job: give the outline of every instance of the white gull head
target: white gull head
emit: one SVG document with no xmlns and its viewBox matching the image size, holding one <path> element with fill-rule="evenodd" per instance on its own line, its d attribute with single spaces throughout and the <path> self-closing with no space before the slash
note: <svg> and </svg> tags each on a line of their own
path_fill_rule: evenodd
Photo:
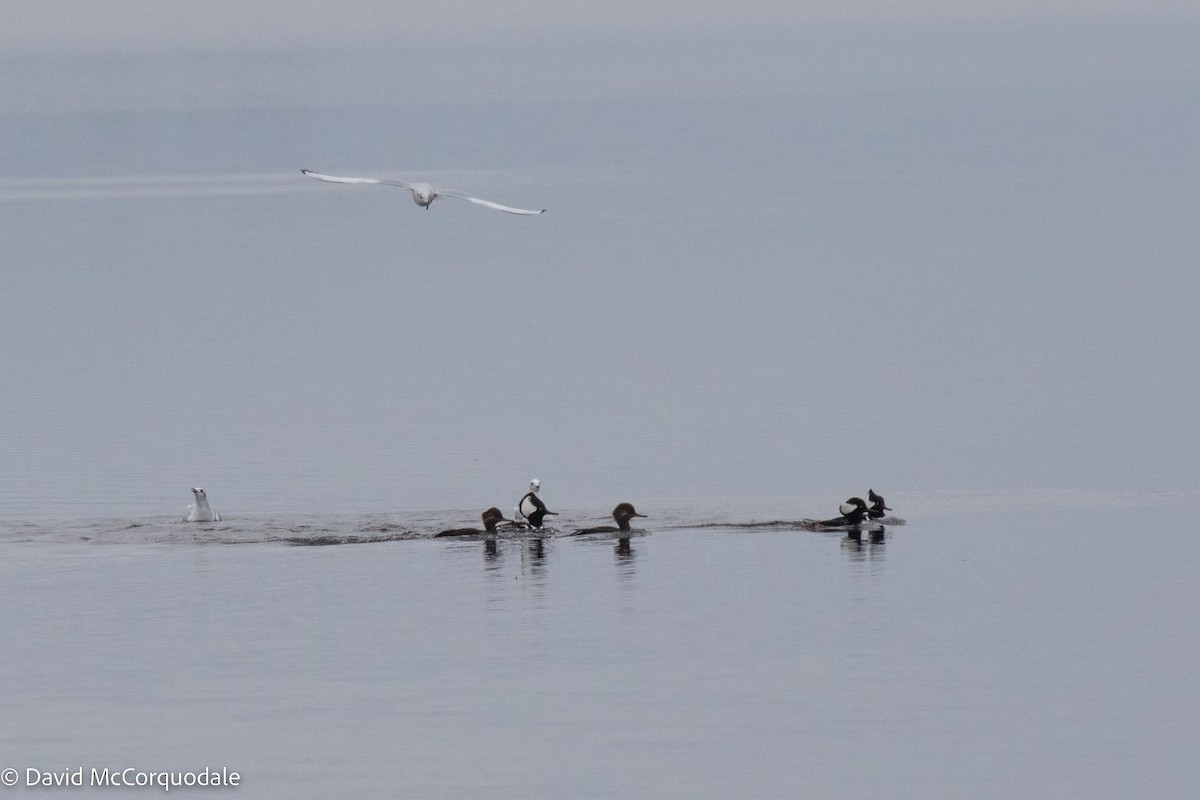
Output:
<svg viewBox="0 0 1200 800">
<path fill-rule="evenodd" d="M 195 500 L 194 504 L 188 506 L 188 511 L 185 521 L 190 522 L 205 522 L 222 521 L 222 516 L 210 507 L 204 488 L 195 487 L 191 489 Z"/>
</svg>

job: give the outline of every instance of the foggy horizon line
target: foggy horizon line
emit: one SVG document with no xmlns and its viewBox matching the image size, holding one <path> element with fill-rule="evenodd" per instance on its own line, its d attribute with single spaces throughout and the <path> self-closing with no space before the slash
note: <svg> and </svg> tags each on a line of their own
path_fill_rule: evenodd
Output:
<svg viewBox="0 0 1200 800">
<path fill-rule="evenodd" d="M 1200 12 L 1177 7 L 1166 9 L 1093 9 L 1088 11 L 1043 9 L 1010 9 L 997 13 L 936 13 L 878 14 L 856 13 L 784 20 L 744 19 L 720 24 L 716 22 L 681 24 L 676 20 L 647 23 L 607 23 L 565 22 L 532 26 L 514 23 L 502 29 L 506 44 L 494 46 L 507 50 L 513 40 L 531 43 L 582 41 L 669 41 L 769 35 L 778 37 L 835 33 L 870 35 L 877 33 L 906 36 L 986 29 L 1020 30 L 1081 25 L 1122 28 L 1139 24 L 1200 23 Z M 191 36 L 109 37 L 92 36 L 81 40 L 41 40 L 36 33 L 0 36 L 0 60 L 17 61 L 29 59 L 86 58 L 206 57 L 219 53 L 268 56 L 349 50 L 437 49 L 450 42 L 466 45 L 494 43 L 496 30 L 491 27 L 465 28 L 450 24 L 404 29 L 392 34 L 388 25 L 359 30 L 354 28 L 324 34 L 319 38 L 282 34 L 220 36 L 215 30 Z"/>
</svg>

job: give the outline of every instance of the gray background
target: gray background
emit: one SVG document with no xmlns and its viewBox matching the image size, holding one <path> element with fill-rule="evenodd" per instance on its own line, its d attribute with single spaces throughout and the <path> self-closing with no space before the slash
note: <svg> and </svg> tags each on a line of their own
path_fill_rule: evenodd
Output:
<svg viewBox="0 0 1200 800">
<path fill-rule="evenodd" d="M 619 499 L 829 497 L 824 507 L 873 486 L 886 492 L 1011 490 L 1195 491 L 1199 474 L 1197 333 L 1198 17 L 1183 4 L 976 4 L 946 16 L 933 4 L 853 4 L 845 10 L 638 3 L 603 13 L 526 2 L 500 12 L 488 5 L 15 3 L 1 34 L 0 169 L 0 517 L 177 513 L 201 484 L 222 512 L 477 508 L 514 501 L 532 475 L 542 478 L 550 505 L 608 506 Z M 549 213 L 522 219 L 446 199 L 424 212 L 398 190 L 306 182 L 300 167 L 336 173 L 402 175 Z"/>
</svg>

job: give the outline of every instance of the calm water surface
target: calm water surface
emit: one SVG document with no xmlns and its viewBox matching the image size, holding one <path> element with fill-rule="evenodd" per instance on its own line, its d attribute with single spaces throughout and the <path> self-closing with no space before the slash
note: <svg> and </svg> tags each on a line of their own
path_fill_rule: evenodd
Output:
<svg viewBox="0 0 1200 800">
<path fill-rule="evenodd" d="M 96 767 L 176 770 L 227 767 L 243 775 L 243 794 L 258 797 L 903 797 L 1192 797 L 1200 787 L 1193 765 L 1200 711 L 1200 628 L 1194 614 L 1200 546 L 1193 526 L 1149 525 L 1156 498 L 1134 498 L 1097 510 L 1045 511 L 1049 504 L 992 502 L 973 514 L 951 513 L 929 499 L 888 497 L 909 524 L 889 529 L 884 542 L 855 544 L 839 533 L 705 527 L 696 513 L 639 502 L 653 527 L 623 543 L 606 537 L 484 542 L 428 539 L 428 532 L 470 519 L 465 513 L 249 518 L 206 527 L 160 519 L 0 523 L 0 752 L 5 768 L 55 770 Z M 328 537 L 340 533 L 359 544 L 298 548 L 284 540 Z"/>
</svg>

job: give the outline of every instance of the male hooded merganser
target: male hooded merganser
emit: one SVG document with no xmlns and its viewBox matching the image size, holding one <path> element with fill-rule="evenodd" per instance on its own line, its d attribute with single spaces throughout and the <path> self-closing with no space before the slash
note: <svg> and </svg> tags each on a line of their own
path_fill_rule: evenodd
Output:
<svg viewBox="0 0 1200 800">
<path fill-rule="evenodd" d="M 805 527 L 817 530 L 835 528 L 855 527 L 859 525 L 868 517 L 868 505 L 860 497 L 852 497 L 840 505 L 839 510 L 843 516 L 821 521 L 809 520 L 803 520 L 802 523 Z"/>
<path fill-rule="evenodd" d="M 185 517 L 185 521 L 190 522 L 205 522 L 222 521 L 221 515 L 211 508 L 208 502 L 204 488 L 195 487 L 191 489 L 195 499 L 194 504 L 188 506 L 188 512 Z"/>
<path fill-rule="evenodd" d="M 516 508 L 516 521 L 525 523 L 534 528 L 541 528 L 543 524 L 543 518 L 547 515 L 557 515 L 557 512 L 549 511 L 537 494 L 540 490 L 540 482 L 537 478 L 530 480 L 530 490 L 521 499 Z"/>
<path fill-rule="evenodd" d="M 617 527 L 609 526 L 598 526 L 574 531 L 571 535 L 606 533 L 630 532 L 630 520 L 635 517 L 645 517 L 645 515 L 638 513 L 631 503 L 624 502 L 617 505 L 612 512 L 612 516 L 617 523 Z"/>
<path fill-rule="evenodd" d="M 461 528 L 445 530 L 435 534 L 433 538 L 479 535 L 496 532 L 496 527 L 499 522 L 512 522 L 503 517 L 502 513 L 497 507 L 492 507 L 483 512 L 481 516 L 484 527 L 483 531 L 472 528 Z"/>
<path fill-rule="evenodd" d="M 885 505 L 884 498 L 876 493 L 871 489 L 868 494 L 868 499 L 870 503 L 870 507 L 868 511 L 869 518 L 874 519 L 880 519 L 884 517 L 886 511 L 892 510 Z"/>
</svg>

